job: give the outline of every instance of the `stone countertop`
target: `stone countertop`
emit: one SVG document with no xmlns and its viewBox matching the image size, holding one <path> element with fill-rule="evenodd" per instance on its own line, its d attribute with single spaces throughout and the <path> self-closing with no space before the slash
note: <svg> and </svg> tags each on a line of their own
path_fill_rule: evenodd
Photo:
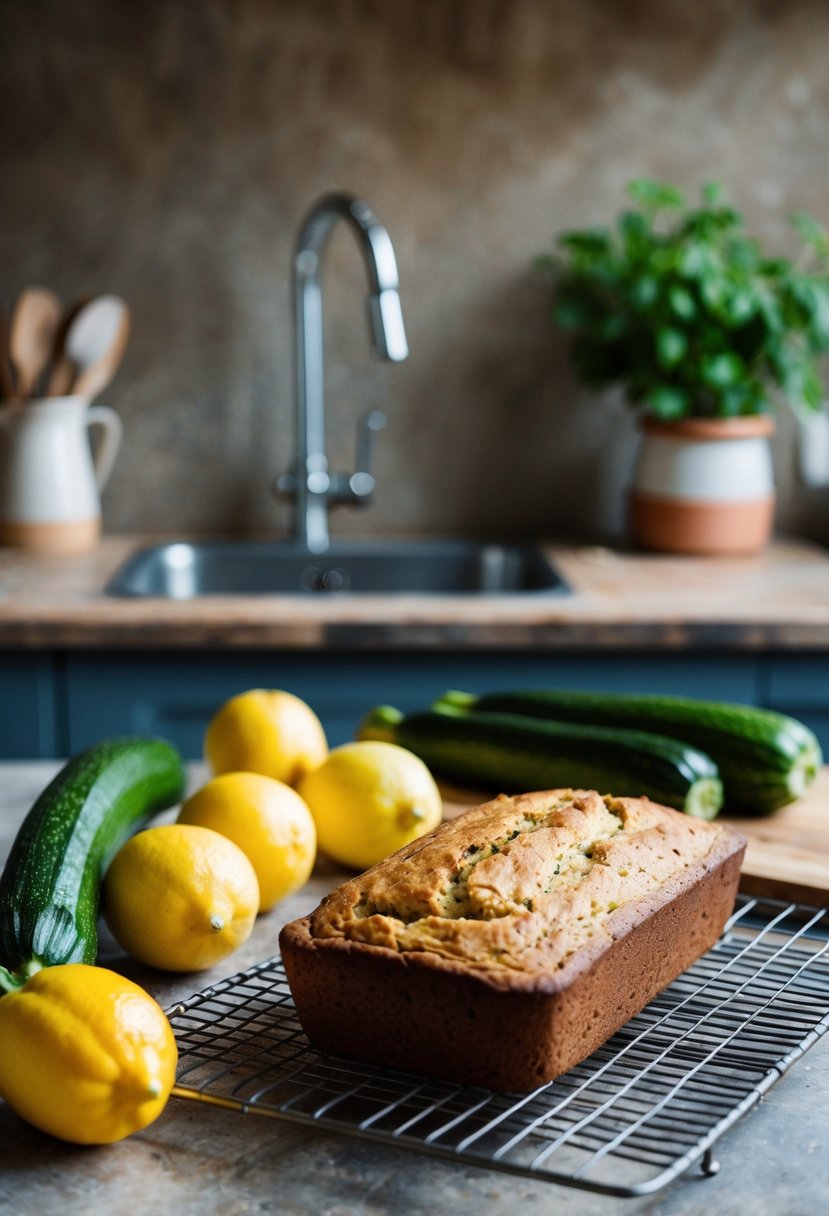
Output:
<svg viewBox="0 0 829 1216">
<path fill-rule="evenodd" d="M 0 549 L 0 648 L 224 648 L 437 649 L 542 647 L 548 649 L 829 649 L 829 553 L 806 542 L 778 540 L 759 556 L 708 559 L 641 554 L 599 547 L 547 546 L 548 554 L 572 589 L 572 595 L 482 596 L 367 595 L 353 596 L 216 596 L 187 601 L 111 598 L 102 591 L 121 562 L 137 548 L 163 537 L 107 537 L 93 553 L 79 557 L 40 557 L 10 549 Z"/>
<path fill-rule="evenodd" d="M 407 1151 L 172 1098 L 160 1118 L 144 1131 L 110 1147 L 83 1148 L 59 1142 L 29 1127 L 0 1102 L 0 1163 L 3 1171 L 0 1216 L 22 1216 L 59 1210 L 65 1216 L 117 1216 L 157 1210 L 183 1216 L 238 1216 L 254 1212 L 279 1212 L 281 1216 L 379 1216 L 403 1211 L 418 1216 L 439 1210 L 483 1216 L 511 1216 L 515 1211 L 556 1212 L 557 1216 L 696 1216 L 707 1210 L 721 1216 L 795 1216 L 829 1210 L 829 1177 L 824 1166 L 827 1119 L 825 1097 L 829 1083 L 829 1035 L 817 1043 L 748 1115 L 719 1141 L 715 1150 L 721 1172 L 707 1179 L 694 1169 L 656 1196 L 622 1200 L 421 1156 Z M 247 946 L 213 971 L 193 976 L 169 975 L 141 968 L 114 954 L 100 958 L 143 984 L 166 1008 L 186 995 L 275 952 L 278 930 L 284 921 L 307 912 L 344 875 L 332 866 L 321 863 L 306 888 L 259 921 Z M 0 855 L 4 858 L 21 818 L 58 766 L 50 762 L 0 765 Z M 203 774 L 195 767 L 190 779 L 197 784 Z"/>
</svg>

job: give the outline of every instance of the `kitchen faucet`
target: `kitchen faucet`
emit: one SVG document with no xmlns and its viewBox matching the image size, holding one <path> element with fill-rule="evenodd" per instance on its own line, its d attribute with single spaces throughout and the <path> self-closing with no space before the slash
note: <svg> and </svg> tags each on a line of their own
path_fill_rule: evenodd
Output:
<svg viewBox="0 0 829 1216">
<path fill-rule="evenodd" d="M 357 469 L 353 474 L 329 474 L 325 438 L 324 379 L 321 256 L 330 232 L 339 218 L 348 221 L 363 251 L 370 287 L 368 306 L 373 348 L 378 357 L 398 363 L 407 357 L 408 350 L 398 291 L 397 265 L 390 236 L 366 203 L 348 195 L 339 193 L 324 196 L 311 207 L 303 222 L 294 249 L 293 280 L 295 335 L 297 452 L 294 471 L 277 477 L 274 491 L 293 500 L 295 508 L 293 535 L 295 543 L 312 553 L 323 553 L 329 548 L 328 507 L 340 504 L 365 505 L 372 495 L 376 483 L 370 471 L 372 435 L 386 423 L 380 410 L 369 410 L 358 422 Z"/>
</svg>

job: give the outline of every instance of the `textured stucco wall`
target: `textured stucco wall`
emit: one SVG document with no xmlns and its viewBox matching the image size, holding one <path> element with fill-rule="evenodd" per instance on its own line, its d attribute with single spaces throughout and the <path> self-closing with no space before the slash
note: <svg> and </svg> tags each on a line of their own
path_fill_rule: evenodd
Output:
<svg viewBox="0 0 829 1216">
<path fill-rule="evenodd" d="M 362 192 L 387 224 L 397 249 L 412 356 L 402 367 L 376 364 L 367 354 L 362 267 L 349 233 L 335 233 L 326 270 L 329 420 L 332 464 L 350 464 L 357 410 L 381 404 L 390 416 L 377 453 L 378 497 L 372 511 L 337 513 L 335 532 L 567 533 L 595 539 L 619 530 L 623 490 L 635 443 L 634 429 L 619 403 L 591 401 L 572 382 L 532 260 L 564 226 L 608 220 L 621 205 L 626 181 L 648 173 L 694 189 L 702 180 L 721 179 L 758 234 L 782 252 L 793 249 L 785 215 L 798 207 L 829 220 L 829 6 L 822 0 L 233 0 L 175 3 L 171 0 L 0 0 L 0 89 L 5 139 L 0 214 L 0 296 L 8 301 L 25 282 L 44 282 L 67 296 L 110 289 L 125 294 L 135 311 L 132 341 L 119 377 L 105 397 L 123 416 L 128 438 L 105 501 L 109 530 L 282 531 L 289 511 L 268 496 L 271 477 L 290 463 L 293 442 L 290 259 L 295 228 L 311 199 L 332 187 Z M 823 496 L 804 496 L 793 475 L 793 426 L 784 419 L 776 444 L 783 527 L 819 518 Z"/>
</svg>

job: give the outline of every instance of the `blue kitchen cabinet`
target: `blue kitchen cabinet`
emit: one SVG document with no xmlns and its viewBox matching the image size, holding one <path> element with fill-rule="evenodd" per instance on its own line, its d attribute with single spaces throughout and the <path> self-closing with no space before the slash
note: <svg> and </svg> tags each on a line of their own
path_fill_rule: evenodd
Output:
<svg viewBox="0 0 829 1216">
<path fill-rule="evenodd" d="M 480 692 L 500 688 L 557 686 L 598 690 L 659 692 L 769 706 L 800 718 L 815 730 L 829 756 L 829 655 L 674 652 L 610 652 L 468 651 L 367 652 L 321 651 L 260 652 L 228 651 L 126 652 L 122 651 L 8 652 L 0 654 L 0 703 L 3 707 L 0 756 L 10 759 L 65 757 L 106 736 L 130 733 L 159 734 L 174 741 L 188 758 L 199 758 L 205 726 L 218 705 L 236 693 L 252 687 L 276 687 L 290 690 L 316 708 L 333 746 L 352 738 L 363 714 L 377 703 L 391 703 L 406 711 L 423 707 L 448 687 Z"/>
<path fill-rule="evenodd" d="M 0 754 L 1 759 L 25 759 L 61 755 L 60 748 L 57 697 L 58 682 L 55 677 L 55 659 L 47 653 L 13 652 L 0 652 Z"/>
<path fill-rule="evenodd" d="M 252 687 L 284 688 L 305 700 L 318 712 L 332 746 L 352 739 L 362 715 L 378 703 L 390 703 L 405 711 L 424 707 L 449 687 L 479 692 L 501 688 L 556 686 L 600 690 L 663 692 L 757 703 L 759 683 L 759 660 L 751 656 L 612 653 L 541 653 L 523 650 L 519 652 L 480 652 L 456 651 L 347 653 L 327 651 L 301 652 L 68 652 L 60 666 L 62 718 L 59 754 L 70 754 L 105 736 L 126 733 L 159 734 L 176 743 L 188 758 L 200 757 L 205 724 L 221 703 L 234 694 Z"/>
<path fill-rule="evenodd" d="M 829 762 L 829 656 L 822 654 L 806 654 L 770 658 L 763 673 L 762 704 L 800 719 L 817 734 L 825 755 Z"/>
</svg>

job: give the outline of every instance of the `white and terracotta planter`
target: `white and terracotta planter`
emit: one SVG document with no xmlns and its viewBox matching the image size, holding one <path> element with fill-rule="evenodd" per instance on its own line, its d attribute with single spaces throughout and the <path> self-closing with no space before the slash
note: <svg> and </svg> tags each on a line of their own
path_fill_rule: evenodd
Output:
<svg viewBox="0 0 829 1216">
<path fill-rule="evenodd" d="M 702 554 L 750 553 L 761 549 L 769 539 L 773 523 L 775 503 L 774 478 L 769 439 L 774 430 L 773 420 L 765 415 L 727 419 L 689 419 L 673 423 L 644 420 L 642 441 L 629 500 L 631 533 L 635 542 L 645 548 L 666 552 Z"/>
</svg>

